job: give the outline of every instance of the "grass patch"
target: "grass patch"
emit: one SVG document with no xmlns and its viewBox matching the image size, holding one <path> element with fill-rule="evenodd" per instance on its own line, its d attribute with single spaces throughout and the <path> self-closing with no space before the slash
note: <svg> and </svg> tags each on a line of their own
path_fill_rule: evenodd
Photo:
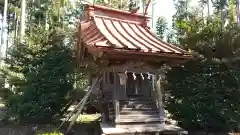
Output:
<svg viewBox="0 0 240 135">
<path fill-rule="evenodd" d="M 63 133 L 57 132 L 53 132 L 49 133 L 37 134 L 38 135 L 65 135 Z"/>
<path fill-rule="evenodd" d="M 3 108 L 5 108 L 5 104 L 4 103 L 0 103 L 0 109 Z"/>
<path fill-rule="evenodd" d="M 0 97 L 0 109 L 4 109 L 6 106 L 5 107 L 5 103 Z"/>
<path fill-rule="evenodd" d="M 99 114 L 82 114 L 84 115 L 80 115 L 77 119 L 77 122 L 80 123 L 90 123 L 96 121 L 100 118 L 101 115 Z"/>
</svg>

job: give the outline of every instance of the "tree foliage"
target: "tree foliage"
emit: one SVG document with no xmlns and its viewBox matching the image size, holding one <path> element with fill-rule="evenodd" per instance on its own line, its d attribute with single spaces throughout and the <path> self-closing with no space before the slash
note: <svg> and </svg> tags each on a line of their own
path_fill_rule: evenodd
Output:
<svg viewBox="0 0 240 135">
<path fill-rule="evenodd" d="M 139 6 L 141 6 L 143 5 L 139 5 L 141 1 L 142 2 L 145 3 L 148 1 L 146 0 L 122 0 L 122 4 L 120 0 L 96 0 L 95 3 L 101 5 L 102 5 L 113 8 L 118 9 L 127 10 L 132 11 L 130 10 L 134 9 Z M 121 7 L 122 5 L 122 9 Z"/>
<path fill-rule="evenodd" d="M 120 8 L 120 0 L 96 0 L 96 2 L 95 0 L 96 4 L 103 5 L 113 8 L 117 8 L 116 9 Z M 127 6 L 127 5 L 125 4 L 127 4 L 126 1 L 127 0 L 123 0 L 123 5 L 122 5 L 125 10 Z"/>
<path fill-rule="evenodd" d="M 240 95 L 240 81 L 239 66 L 240 60 L 239 58 L 240 54 L 240 46 L 239 42 L 240 38 L 240 33 L 239 28 L 234 19 L 230 19 L 228 24 L 224 27 L 222 27 L 222 21 L 219 14 L 215 13 L 207 18 L 200 13 L 201 9 L 190 7 L 187 0 L 180 0 L 175 3 L 177 11 L 173 19 L 173 26 L 176 42 L 180 44 L 182 48 L 190 49 L 192 54 L 195 58 L 177 67 L 173 67 L 168 71 L 165 82 L 166 82 L 165 88 L 167 96 L 166 101 L 166 109 L 171 113 L 173 118 L 179 122 L 183 127 L 189 130 L 201 130 L 218 132 L 223 131 L 236 130 L 240 122 L 240 103 L 238 99 Z M 213 6 L 215 9 L 218 5 L 220 11 L 223 6 L 218 4 Z M 228 16 L 232 16 L 230 13 Z"/>
<path fill-rule="evenodd" d="M 163 39 L 164 39 L 164 36 L 165 38 L 167 31 L 167 26 L 168 28 L 167 24 L 168 26 L 166 19 L 163 17 L 159 17 L 156 23 L 156 29 L 158 38 Z"/>
<path fill-rule="evenodd" d="M 37 122 L 44 120 L 50 121 L 55 119 L 61 117 L 63 114 L 62 110 L 69 101 L 67 96 L 72 89 L 73 91 L 73 72 L 74 66 L 71 45 L 65 42 L 64 39 L 65 33 L 58 29 L 53 30 L 49 33 L 43 32 L 45 31 L 37 27 L 36 34 L 30 38 L 33 43 L 30 45 L 19 45 L 12 47 L 9 53 L 10 58 L 6 59 L 7 69 L 15 73 L 23 76 L 16 81 L 16 78 L 8 78 L 10 85 L 15 86 L 11 89 L 12 95 L 8 97 L 7 101 L 8 113 L 10 117 L 20 121 Z"/>
<path fill-rule="evenodd" d="M 238 123 L 240 120 L 240 102 L 238 98 L 240 94 L 239 87 L 240 75 L 238 70 L 234 69 L 230 69 L 225 65 L 197 59 L 196 60 L 192 60 L 186 63 L 182 66 L 173 68 L 168 72 L 167 77 L 167 84 L 165 88 L 169 96 L 166 103 L 166 108 L 172 115 L 174 119 L 178 120 L 181 125 L 185 128 L 191 130 L 203 130 L 216 132 L 233 130 L 237 128 Z"/>
<path fill-rule="evenodd" d="M 25 35 L 23 44 L 19 44 L 18 40 L 20 36 L 18 32 L 20 28 L 19 25 L 21 21 L 20 16 L 21 1 L 13 0 L 9 0 L 8 3 L 9 7 L 8 14 L 8 42 L 10 47 L 8 49 L 8 55 L 4 62 L 5 66 L 1 67 L 1 76 L 4 76 L 3 80 L 10 86 L 2 89 L 0 95 L 7 101 L 8 118 L 14 119 L 15 122 L 20 121 L 37 122 L 45 120 L 50 121 L 62 116 L 68 104 L 69 100 L 76 99 L 78 92 L 82 90 L 87 83 L 86 78 L 84 73 L 75 69 L 74 55 L 75 33 L 76 29 L 75 24 L 78 16 L 82 10 L 78 10 L 81 8 L 80 2 L 76 2 L 67 0 L 50 0 L 26 1 L 27 13 L 24 20 L 26 25 Z M 77 81 L 76 79 L 81 79 Z"/>
</svg>

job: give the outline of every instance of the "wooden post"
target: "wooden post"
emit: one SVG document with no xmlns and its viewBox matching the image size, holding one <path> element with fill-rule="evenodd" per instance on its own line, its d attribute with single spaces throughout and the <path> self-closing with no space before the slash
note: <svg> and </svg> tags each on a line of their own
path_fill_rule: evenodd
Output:
<svg viewBox="0 0 240 135">
<path fill-rule="evenodd" d="M 95 82 L 95 83 L 92 84 L 90 89 L 85 95 L 80 102 L 76 109 L 78 109 L 78 110 L 74 116 L 73 117 L 71 121 L 67 130 L 67 134 L 69 132 L 76 121 L 78 117 L 81 113 L 85 104 L 87 101 L 91 93 L 95 88 L 95 87 L 99 82 L 102 78 L 102 74 L 99 74 Z M 71 119 L 71 116 L 70 117 Z"/>
<path fill-rule="evenodd" d="M 114 70 L 113 68 L 114 78 L 114 93 L 115 97 L 114 95 L 114 100 L 115 104 L 114 102 L 115 106 L 115 123 L 118 123 L 119 119 L 119 110 L 120 112 L 119 107 L 119 92 L 117 80 L 117 74 Z"/>
<path fill-rule="evenodd" d="M 165 115 L 163 102 L 163 98 L 162 94 L 163 96 L 161 84 L 161 79 L 159 75 L 157 75 L 159 76 L 155 78 L 157 79 L 156 82 L 157 86 L 158 85 L 157 89 L 158 99 L 159 108 L 160 118 L 163 123 L 164 121 Z"/>
<path fill-rule="evenodd" d="M 103 97 L 101 97 L 102 100 L 100 104 L 101 105 L 101 109 L 102 121 L 103 123 L 107 123 L 106 109 L 107 108 L 108 110 L 108 105 L 106 108 L 105 104 L 106 106 L 105 102 L 105 98 Z M 103 72 L 103 76 L 102 79 L 103 77 L 102 81 L 103 83 L 107 83 L 105 82 L 106 78 L 106 72 Z M 104 89 L 99 89 L 102 90 Z M 102 92 L 101 94 L 103 94 Z"/>
</svg>

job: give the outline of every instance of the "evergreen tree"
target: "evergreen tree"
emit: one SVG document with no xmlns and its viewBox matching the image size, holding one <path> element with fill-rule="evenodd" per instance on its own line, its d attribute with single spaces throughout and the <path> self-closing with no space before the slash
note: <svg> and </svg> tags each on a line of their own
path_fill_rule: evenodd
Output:
<svg viewBox="0 0 240 135">
<path fill-rule="evenodd" d="M 14 93 L 8 97 L 7 102 L 8 112 L 8 116 L 13 118 L 18 121 L 33 122 L 48 122 L 62 116 L 64 112 L 61 111 L 70 100 L 66 97 L 73 89 L 73 72 L 74 66 L 71 45 L 64 42 L 64 38 L 65 32 L 63 32 L 59 29 L 54 30 L 50 33 L 44 32 L 45 30 L 37 28 L 34 31 L 36 34 L 29 37 L 29 41 L 33 44 L 21 45 L 23 44 L 13 47 L 9 52 L 10 57 L 6 60 L 7 68 L 11 71 L 22 76 L 21 78 L 11 78 L 10 74 L 5 74 L 8 78 L 10 85 L 15 86 L 10 90 Z"/>
<path fill-rule="evenodd" d="M 175 31 L 175 39 L 182 45 L 187 48 L 191 49 L 194 58 L 186 63 L 179 66 L 179 67 L 171 67 L 167 74 L 166 79 L 165 91 L 167 96 L 166 101 L 166 109 L 171 113 L 173 118 L 178 121 L 185 128 L 189 130 L 204 130 L 209 132 L 224 131 L 229 131 L 236 130 L 240 120 L 239 109 L 240 104 L 236 97 L 240 96 L 239 89 L 239 83 L 240 77 L 239 72 L 240 62 L 239 55 L 240 57 L 239 48 L 240 48 L 239 39 L 240 31 L 235 24 L 235 20 L 230 21 L 225 27 L 221 27 L 222 23 L 219 14 L 215 14 L 211 15 L 208 19 L 208 24 L 200 13 L 199 15 L 198 9 L 189 8 L 193 10 L 184 10 L 185 8 L 186 1 L 178 1 L 176 4 L 177 11 L 174 17 L 173 27 Z M 215 2 L 214 4 L 215 8 L 217 6 Z M 219 7 L 219 13 L 222 10 Z"/>
<path fill-rule="evenodd" d="M 72 25 L 71 20 L 80 14 L 68 4 L 66 0 L 60 0 L 58 1 L 26 1 L 26 6 L 30 6 L 25 10 L 28 10 L 24 20 L 26 23 L 24 35 L 25 42 L 12 42 L 13 44 L 9 50 L 7 59 L 5 61 L 6 66 L 1 69 L 2 72 L 10 86 L 8 89 L 4 89 L 4 94 L 3 95 L 7 103 L 7 109 L 9 118 L 13 118 L 15 122 L 19 121 L 32 122 L 49 122 L 58 118 L 61 118 L 65 112 L 63 111 L 67 104 L 71 98 L 70 94 L 73 92 L 73 77 L 75 64 L 73 60 L 74 55 L 73 44 L 75 43 L 73 39 L 75 31 L 71 29 Z M 20 29 L 19 24 L 21 1 L 10 1 L 9 4 L 11 6 L 9 12 L 10 19 L 9 21 L 10 33 L 14 31 L 14 40 L 19 39 L 22 35 L 16 32 Z M 67 14 L 72 16 L 64 16 Z M 11 14 L 15 16 L 11 18 Z"/>
<path fill-rule="evenodd" d="M 168 29 L 168 25 L 166 19 L 163 17 L 159 17 L 156 23 L 156 29 L 158 38 L 163 39 L 164 39 L 164 38 L 166 35 Z"/>
</svg>

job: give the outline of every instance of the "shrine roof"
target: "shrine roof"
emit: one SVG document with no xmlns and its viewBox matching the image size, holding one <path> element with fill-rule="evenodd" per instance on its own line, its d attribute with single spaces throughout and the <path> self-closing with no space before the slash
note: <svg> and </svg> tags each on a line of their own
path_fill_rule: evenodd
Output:
<svg viewBox="0 0 240 135">
<path fill-rule="evenodd" d="M 81 22 L 82 40 L 88 48 L 103 48 L 109 50 L 116 50 L 127 51 L 131 52 L 136 53 L 140 52 L 145 54 L 160 54 L 173 55 L 177 55 L 188 58 L 191 57 L 188 52 L 176 46 L 163 41 L 158 39 L 155 34 L 152 33 L 147 25 L 149 17 L 138 14 L 120 10 L 105 7 L 96 5 L 92 6 L 88 5 L 85 11 L 85 16 L 83 21 Z"/>
</svg>

